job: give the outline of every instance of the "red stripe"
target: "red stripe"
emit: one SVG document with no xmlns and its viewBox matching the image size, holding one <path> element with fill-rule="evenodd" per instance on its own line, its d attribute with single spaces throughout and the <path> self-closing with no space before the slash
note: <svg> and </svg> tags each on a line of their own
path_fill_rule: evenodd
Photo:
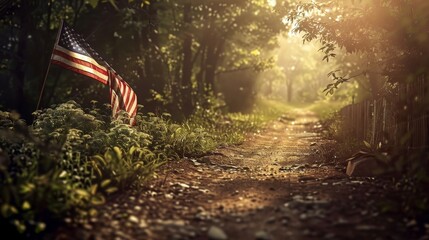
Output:
<svg viewBox="0 0 429 240">
<path fill-rule="evenodd" d="M 76 58 L 73 57 L 65 53 L 58 50 L 54 49 L 54 54 L 64 58 L 81 65 L 91 68 L 95 70 L 101 74 L 108 76 L 108 74 L 106 70 L 101 68 L 97 66 L 92 63 Z"/>
<path fill-rule="evenodd" d="M 54 60 L 52 60 L 52 63 L 56 64 L 60 66 L 75 72 L 89 77 L 101 82 L 101 83 L 106 84 L 107 82 L 105 79 L 101 78 L 98 76 L 92 73 L 76 68 L 65 63 L 60 61 Z"/>
<path fill-rule="evenodd" d="M 123 101 L 124 106 L 117 106 L 120 101 L 116 101 L 119 96 L 118 93 L 116 93 L 112 87 L 113 86 L 112 82 L 110 85 L 111 97 L 112 108 L 114 117 L 116 117 L 119 111 L 123 110 L 127 112 L 129 117 L 130 117 L 130 123 L 131 125 L 135 125 L 135 118 L 137 111 L 137 107 L 133 110 L 132 111 L 133 106 L 137 104 L 137 97 L 133 90 L 120 76 L 113 72 L 111 72 L 110 77 L 110 81 L 115 81 L 117 86 L 117 90 L 122 98 L 122 103 Z M 125 109 L 122 108 L 125 107 Z"/>
<path fill-rule="evenodd" d="M 131 110 L 131 109 L 136 101 L 136 94 L 133 93 L 132 96 L 130 103 L 127 108 L 127 112 L 130 112 Z"/>
<path fill-rule="evenodd" d="M 128 85 L 124 82 L 122 82 L 123 86 L 123 91 L 124 101 L 124 105 L 126 106 L 124 106 L 127 110 L 128 111 L 127 107 L 129 103 L 130 95 L 130 90 Z"/>
<path fill-rule="evenodd" d="M 125 99 L 124 101 L 126 110 L 128 112 L 130 112 L 132 104 L 134 101 L 133 96 L 134 98 L 134 94 L 135 95 L 131 88 L 124 82 L 125 90 L 126 92 L 124 93 Z"/>
</svg>

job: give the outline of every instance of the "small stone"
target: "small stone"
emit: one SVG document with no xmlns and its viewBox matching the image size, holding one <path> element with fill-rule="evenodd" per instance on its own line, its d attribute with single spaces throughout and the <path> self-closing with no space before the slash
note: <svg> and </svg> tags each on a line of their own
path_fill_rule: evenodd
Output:
<svg viewBox="0 0 429 240">
<path fill-rule="evenodd" d="M 258 231 L 257 233 L 256 231 L 255 238 L 257 240 L 270 240 L 271 238 L 268 234 L 267 232 L 263 231 Z"/>
<path fill-rule="evenodd" d="M 190 186 L 186 184 L 182 183 L 177 183 L 177 185 L 183 188 L 189 188 Z"/>
<path fill-rule="evenodd" d="M 215 226 L 211 226 L 208 232 L 208 235 L 209 239 L 216 240 L 227 240 L 228 238 L 224 231 L 220 228 Z"/>
<path fill-rule="evenodd" d="M 142 228 L 146 228 L 148 225 L 146 221 L 142 219 L 140 221 L 139 227 Z"/>
<path fill-rule="evenodd" d="M 135 216 L 131 215 L 130 217 L 129 215 L 129 220 L 130 222 L 139 223 L 139 219 Z"/>
</svg>

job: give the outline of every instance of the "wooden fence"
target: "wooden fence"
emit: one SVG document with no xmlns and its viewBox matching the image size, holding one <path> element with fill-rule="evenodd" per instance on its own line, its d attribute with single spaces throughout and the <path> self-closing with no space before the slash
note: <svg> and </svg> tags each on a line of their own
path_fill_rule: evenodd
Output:
<svg viewBox="0 0 429 240">
<path fill-rule="evenodd" d="M 344 137 L 350 137 L 359 141 L 366 141 L 370 143 L 374 146 L 380 145 L 384 146 L 389 145 L 406 145 L 410 149 L 429 149 L 429 116 L 428 111 L 429 105 L 428 82 L 425 77 L 421 77 L 411 83 L 402 85 L 397 87 L 397 92 L 394 97 L 387 98 L 385 97 L 373 100 L 368 100 L 346 106 L 340 110 L 340 115 L 342 119 L 342 133 Z"/>
</svg>

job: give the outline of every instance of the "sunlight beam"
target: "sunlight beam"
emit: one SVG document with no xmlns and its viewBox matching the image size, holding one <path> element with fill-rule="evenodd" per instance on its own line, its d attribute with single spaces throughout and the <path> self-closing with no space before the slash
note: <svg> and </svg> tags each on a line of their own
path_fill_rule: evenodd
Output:
<svg viewBox="0 0 429 240">
<path fill-rule="evenodd" d="M 267 0 L 268 5 L 271 7 L 275 7 L 276 5 L 276 0 Z"/>
</svg>

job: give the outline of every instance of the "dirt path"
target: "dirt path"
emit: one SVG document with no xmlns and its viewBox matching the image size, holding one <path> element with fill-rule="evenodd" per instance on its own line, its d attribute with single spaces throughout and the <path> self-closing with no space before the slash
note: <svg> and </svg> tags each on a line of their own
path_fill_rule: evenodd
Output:
<svg viewBox="0 0 429 240">
<path fill-rule="evenodd" d="M 394 215 L 381 213 L 379 203 L 388 205 L 387 201 L 395 192 L 386 181 L 370 179 L 352 179 L 344 175 L 344 165 L 337 166 L 328 159 L 323 146 L 327 142 L 316 133 L 319 126 L 316 119 L 309 113 L 303 113 L 294 121 L 276 121 L 259 133 L 251 136 L 241 145 L 219 149 L 211 155 L 198 159 L 186 159 L 171 163 L 160 171 L 158 178 L 138 189 L 134 189 L 117 197 L 114 201 L 99 209 L 100 216 L 94 218 L 82 228 L 74 228 L 72 239 L 227 239 L 308 239 L 418 239 L 417 227 L 413 220 Z M 64 232 L 57 239 L 70 239 L 69 231 Z"/>
</svg>

